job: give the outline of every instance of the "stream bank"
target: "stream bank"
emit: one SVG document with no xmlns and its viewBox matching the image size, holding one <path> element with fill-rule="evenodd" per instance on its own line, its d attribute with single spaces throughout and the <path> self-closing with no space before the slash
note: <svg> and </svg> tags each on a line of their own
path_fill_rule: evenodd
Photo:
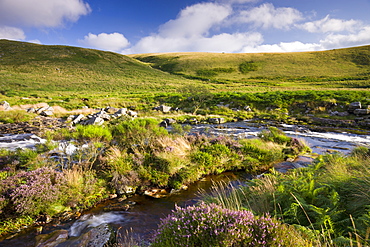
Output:
<svg viewBox="0 0 370 247">
<path fill-rule="evenodd" d="M 186 190 L 176 193 L 164 198 L 158 199 L 142 195 L 134 195 L 126 200 L 128 201 L 121 202 L 117 199 L 108 200 L 83 213 L 79 219 L 62 222 L 53 222 L 44 226 L 27 230 L 23 233 L 13 239 L 4 240 L 0 242 L 0 246 L 8 246 L 12 245 L 17 246 L 34 246 L 36 242 L 35 236 L 41 233 L 42 235 L 57 231 L 62 235 L 69 234 L 76 235 L 77 232 L 85 234 L 90 228 L 86 222 L 92 222 L 94 226 L 98 223 L 108 224 L 114 227 L 122 237 L 128 231 L 132 231 L 137 237 L 145 240 L 149 238 L 151 233 L 156 227 L 159 222 L 159 219 L 165 216 L 173 210 L 175 204 L 182 206 L 191 205 L 195 203 L 199 199 L 198 188 L 206 189 L 211 187 L 212 180 L 219 181 L 231 180 L 232 182 L 243 181 L 250 179 L 249 174 L 227 172 L 217 176 L 207 176 L 200 181 L 194 183 Z M 354 147 L 358 145 L 365 145 L 369 146 L 370 140 L 369 135 L 358 135 L 347 133 L 325 132 L 315 132 L 308 129 L 304 126 L 286 125 L 279 125 L 289 136 L 302 138 L 308 142 L 315 152 L 319 153 L 336 152 L 348 153 Z M 213 125 L 199 125 L 193 126 L 192 133 L 204 133 L 215 136 L 220 135 L 230 135 L 240 138 L 255 138 L 260 131 L 268 127 L 254 124 L 247 121 L 241 122 Z M 299 157 L 303 160 L 293 161 L 288 161 L 281 163 L 276 168 L 283 172 L 289 169 L 303 167 L 307 165 L 311 160 L 305 157 Z M 130 204 L 130 210 L 112 209 L 111 205 L 122 204 L 124 209 L 126 203 Z M 67 238 L 70 240 L 77 239 L 77 236 Z M 75 233 L 71 233 L 71 229 L 78 229 Z"/>
</svg>

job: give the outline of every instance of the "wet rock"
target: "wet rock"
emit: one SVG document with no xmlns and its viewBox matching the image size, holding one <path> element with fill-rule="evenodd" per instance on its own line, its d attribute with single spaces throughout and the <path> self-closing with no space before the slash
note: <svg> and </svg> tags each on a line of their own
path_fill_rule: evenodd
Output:
<svg viewBox="0 0 370 247">
<path fill-rule="evenodd" d="M 169 193 L 164 189 L 151 189 L 144 191 L 144 195 L 155 198 L 162 198 L 167 197 Z"/>
<path fill-rule="evenodd" d="M 176 120 L 174 119 L 168 118 L 164 120 L 160 123 L 161 128 L 162 127 L 166 127 L 165 128 L 171 125 L 176 123 Z"/>
<path fill-rule="evenodd" d="M 52 247 L 57 246 L 62 243 L 66 241 L 68 238 L 68 231 L 66 230 L 58 230 L 48 234 L 43 234 L 36 236 L 36 247 Z"/>
<path fill-rule="evenodd" d="M 170 194 L 177 193 L 181 192 L 183 190 L 187 190 L 188 188 L 188 186 L 186 185 L 182 185 L 180 189 L 171 189 Z"/>
<path fill-rule="evenodd" d="M 339 120 L 324 118 L 320 118 L 312 116 L 311 119 L 313 123 L 318 125 L 321 126 L 333 126 L 338 127 L 336 126 L 347 127 L 353 127 L 357 125 L 355 121 L 353 120 Z"/>
<path fill-rule="evenodd" d="M 313 158 L 304 156 L 298 156 L 296 159 L 292 160 L 288 160 L 284 162 L 279 163 L 274 165 L 275 170 L 279 172 L 284 173 L 291 169 L 294 169 L 306 167 L 312 163 L 313 162 Z"/>
<path fill-rule="evenodd" d="M 118 189 L 117 189 L 116 193 L 121 196 L 135 194 L 136 192 L 137 187 L 135 186 L 122 186 Z"/>
<path fill-rule="evenodd" d="M 186 122 L 186 123 L 194 125 L 199 123 L 199 121 L 195 118 L 190 118 L 192 119 L 188 119 Z"/>
<path fill-rule="evenodd" d="M 87 246 L 95 247 L 99 247 L 108 246 L 114 236 L 114 234 L 112 228 L 107 224 L 102 224 L 90 230 L 87 234 L 89 235 L 89 242 Z"/>
<path fill-rule="evenodd" d="M 219 124 L 224 123 L 227 121 L 223 118 L 209 118 L 208 121 L 209 123 L 214 124 Z"/>
<path fill-rule="evenodd" d="M 82 247 L 99 247 L 110 246 L 110 242 L 111 244 L 113 237 L 114 239 L 114 234 L 112 228 L 107 224 L 105 223 L 90 229 L 85 233 L 78 237 L 74 237 L 69 239 L 69 240 L 64 242 L 60 245 L 57 246 L 60 247 L 73 247 L 77 246 Z"/>
<path fill-rule="evenodd" d="M 117 202 L 119 203 L 114 203 L 110 204 L 103 208 L 105 209 L 102 210 L 110 212 L 111 211 L 128 211 L 130 209 L 130 205 L 129 203 L 121 202 Z"/>
</svg>

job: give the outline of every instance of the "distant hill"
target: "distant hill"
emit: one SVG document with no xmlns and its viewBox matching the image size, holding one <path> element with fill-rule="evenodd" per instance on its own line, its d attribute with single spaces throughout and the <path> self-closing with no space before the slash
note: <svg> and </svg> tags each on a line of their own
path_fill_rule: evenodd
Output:
<svg viewBox="0 0 370 247">
<path fill-rule="evenodd" d="M 150 95 L 157 93 L 175 92 L 177 88 L 187 85 L 204 85 L 214 92 L 258 92 L 282 90 L 331 90 L 336 89 L 367 90 L 370 85 L 370 46 L 358 47 L 318 52 L 229 54 L 219 53 L 178 53 L 156 54 L 141 54 L 126 56 L 115 53 L 69 46 L 52 46 L 5 40 L 0 40 L 0 95 L 7 96 L 31 96 L 36 97 L 43 96 L 74 95 L 74 97 L 84 97 L 84 95 L 114 95 L 131 97 L 133 94 Z"/>
<path fill-rule="evenodd" d="M 297 88 L 315 88 L 319 87 L 328 88 L 369 88 L 370 84 L 370 46 L 358 47 L 325 51 L 313 52 L 279 53 L 234 53 L 230 54 L 222 53 L 179 53 L 157 54 L 139 54 L 130 56 L 148 64 L 157 69 L 175 74 L 182 75 L 188 78 L 197 78 L 205 81 L 209 80 L 214 83 L 226 84 L 237 83 L 240 87 L 249 86 L 260 86 L 265 85 L 269 87 Z"/>
</svg>

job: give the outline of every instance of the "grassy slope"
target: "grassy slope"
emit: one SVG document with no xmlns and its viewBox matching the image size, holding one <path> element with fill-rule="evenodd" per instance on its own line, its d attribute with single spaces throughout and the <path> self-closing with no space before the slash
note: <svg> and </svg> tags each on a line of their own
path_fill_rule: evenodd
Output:
<svg viewBox="0 0 370 247">
<path fill-rule="evenodd" d="M 49 92 L 85 92 L 89 93 L 110 92 L 133 93 L 153 91 L 170 90 L 175 88 L 181 84 L 187 83 L 189 80 L 153 69 L 134 59 L 114 53 L 82 48 L 63 46 L 49 46 L 4 40 L 0 40 L 0 87 L 3 94 L 9 92 L 22 92 L 26 95 L 30 93 L 40 92 L 44 91 Z"/>
<path fill-rule="evenodd" d="M 239 88 L 248 86 L 267 87 L 299 89 L 330 88 L 365 88 L 370 86 L 370 46 L 359 47 L 318 52 L 282 53 L 253 53 L 235 54 L 213 53 L 179 53 L 157 54 L 144 54 L 132 55 L 132 57 L 148 63 L 155 67 L 166 71 L 185 74 L 185 75 L 196 76 L 198 71 L 203 69 L 210 70 L 220 68 L 233 69 L 232 73 L 219 72 L 216 76 L 210 77 L 211 81 L 222 83 L 227 87 L 229 83 L 237 83 Z M 257 66 L 257 70 L 244 74 L 239 71 L 239 65 L 244 62 L 252 62 Z"/>
<path fill-rule="evenodd" d="M 57 104 L 67 108 L 77 108 L 85 105 L 96 107 L 104 105 L 119 106 L 133 106 L 140 101 L 145 103 L 146 99 L 158 93 L 175 92 L 176 88 L 186 85 L 206 85 L 212 92 L 259 92 L 287 90 L 349 90 L 368 90 L 370 83 L 370 46 L 319 52 L 289 53 L 232 54 L 214 53 L 188 53 L 146 54 L 126 56 L 110 52 L 66 46 L 50 46 L 6 40 L 0 40 L 0 89 L 1 101 L 6 100 L 12 104 L 27 104 L 36 102 L 45 101 L 53 105 Z M 216 68 L 231 69 L 231 73 L 222 72 L 218 71 L 216 76 L 195 79 L 199 70 L 211 70 Z M 239 71 L 239 65 L 244 62 L 252 62 L 258 69 L 245 74 Z M 89 98 L 89 103 L 81 102 L 81 98 Z"/>
</svg>

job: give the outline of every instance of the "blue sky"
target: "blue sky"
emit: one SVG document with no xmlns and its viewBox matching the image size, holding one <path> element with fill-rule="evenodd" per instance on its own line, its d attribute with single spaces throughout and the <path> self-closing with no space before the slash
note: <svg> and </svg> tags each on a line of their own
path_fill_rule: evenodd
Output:
<svg viewBox="0 0 370 247">
<path fill-rule="evenodd" d="M 0 0 L 0 39 L 10 39 L 52 45 L 68 45 L 112 51 L 124 54 L 167 52 L 228 52 L 232 53 L 249 52 L 288 52 L 325 50 L 370 44 L 370 0 L 229 0 L 208 0 L 202 1 L 190 0 Z"/>
</svg>

